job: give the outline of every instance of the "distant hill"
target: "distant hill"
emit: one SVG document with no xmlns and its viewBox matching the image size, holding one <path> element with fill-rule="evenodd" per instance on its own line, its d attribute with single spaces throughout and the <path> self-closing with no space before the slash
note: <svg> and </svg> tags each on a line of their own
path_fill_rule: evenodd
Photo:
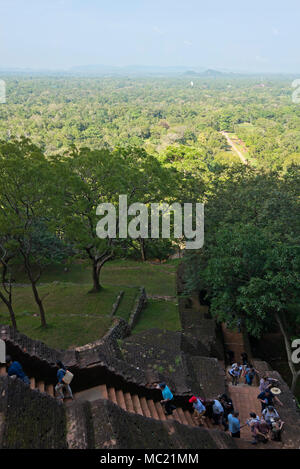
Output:
<svg viewBox="0 0 300 469">
<path fill-rule="evenodd" d="M 223 72 L 221 72 L 217 70 L 212 69 L 208 69 L 202 73 L 202 75 L 207 76 L 218 76 L 223 75 Z"/>
</svg>

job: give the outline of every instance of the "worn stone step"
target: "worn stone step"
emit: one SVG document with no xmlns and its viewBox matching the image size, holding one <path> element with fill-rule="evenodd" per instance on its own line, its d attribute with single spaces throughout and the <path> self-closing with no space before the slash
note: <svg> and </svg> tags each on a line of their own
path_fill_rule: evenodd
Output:
<svg viewBox="0 0 300 469">
<path fill-rule="evenodd" d="M 185 409 L 184 414 L 187 420 L 189 425 L 194 426 L 195 426 L 194 422 L 190 413 L 187 409 L 186 411 Z"/>
<path fill-rule="evenodd" d="M 135 411 L 137 413 L 140 415 L 144 415 L 143 412 L 140 402 L 140 400 L 138 396 L 136 395 L 132 395 L 132 400 Z"/>
<path fill-rule="evenodd" d="M 172 414 L 167 416 L 167 419 L 170 420 L 175 420 L 179 422 L 180 424 L 181 422 L 181 420 L 177 412 L 177 409 L 176 409 L 174 410 L 173 410 Z"/>
<path fill-rule="evenodd" d="M 49 384 L 45 386 L 46 393 L 51 396 L 54 397 L 54 388 L 53 384 Z"/>
<path fill-rule="evenodd" d="M 167 420 L 167 418 L 164 412 L 164 410 L 162 406 L 159 402 L 155 402 L 155 406 L 158 413 L 159 417 L 160 420 L 165 421 Z"/>
<path fill-rule="evenodd" d="M 30 379 L 30 387 L 31 389 L 35 389 L 36 388 L 36 384 L 35 379 L 36 378 L 32 377 Z"/>
<path fill-rule="evenodd" d="M 126 402 L 126 407 L 128 412 L 135 413 L 135 411 L 133 403 L 131 394 L 128 392 L 124 394 L 125 404 Z"/>
<path fill-rule="evenodd" d="M 41 382 L 38 382 L 36 386 L 39 391 L 43 393 L 45 392 L 45 385 L 44 381 L 39 381 Z"/>
<path fill-rule="evenodd" d="M 116 393 L 117 402 L 120 407 L 124 410 L 127 410 L 126 404 L 125 402 L 124 395 L 122 390 L 117 390 Z"/>
<path fill-rule="evenodd" d="M 111 401 L 118 405 L 118 401 L 117 400 L 115 388 L 114 389 L 113 387 L 108 389 L 108 396 Z"/>
<path fill-rule="evenodd" d="M 180 408 L 177 408 L 178 416 L 179 414 L 182 423 L 186 425 L 188 425 L 189 424 L 187 419 L 184 413 L 182 408 L 178 407 Z"/>
<path fill-rule="evenodd" d="M 100 393 L 102 398 L 104 399 L 108 399 L 108 392 L 106 384 L 101 384 L 103 385 L 99 385 Z"/>
<path fill-rule="evenodd" d="M 151 417 L 157 420 L 159 420 L 160 419 L 156 408 L 154 403 L 153 400 L 149 399 L 150 400 L 147 400 L 148 407 L 150 411 L 151 415 Z"/>
<path fill-rule="evenodd" d="M 147 404 L 147 401 L 145 397 L 140 397 L 140 403 L 143 413 L 144 416 L 147 417 L 151 417 L 151 413 Z"/>
</svg>

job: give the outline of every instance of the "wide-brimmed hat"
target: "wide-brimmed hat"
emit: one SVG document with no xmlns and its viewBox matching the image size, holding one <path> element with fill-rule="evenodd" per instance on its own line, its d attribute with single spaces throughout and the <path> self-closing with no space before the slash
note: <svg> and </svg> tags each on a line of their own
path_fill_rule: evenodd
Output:
<svg viewBox="0 0 300 469">
<path fill-rule="evenodd" d="M 281 394 L 281 390 L 279 388 L 275 387 L 274 387 L 269 390 L 273 393 L 271 394 L 277 395 Z"/>
</svg>

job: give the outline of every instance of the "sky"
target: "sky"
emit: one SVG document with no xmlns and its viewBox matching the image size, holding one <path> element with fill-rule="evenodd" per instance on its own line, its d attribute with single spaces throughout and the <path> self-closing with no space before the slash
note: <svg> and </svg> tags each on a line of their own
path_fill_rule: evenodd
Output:
<svg viewBox="0 0 300 469">
<path fill-rule="evenodd" d="M 0 68 L 68 69 L 75 66 L 100 65 L 126 66 L 130 65 L 198 67 L 222 70 L 247 72 L 300 73 L 300 0 L 294 0 L 204 0 L 18 0 L 0 0 Z"/>
</svg>

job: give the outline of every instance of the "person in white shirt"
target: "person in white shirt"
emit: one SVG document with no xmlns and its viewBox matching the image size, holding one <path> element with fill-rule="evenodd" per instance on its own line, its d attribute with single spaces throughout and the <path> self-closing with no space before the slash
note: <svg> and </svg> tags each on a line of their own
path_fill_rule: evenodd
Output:
<svg viewBox="0 0 300 469">
<path fill-rule="evenodd" d="M 263 410 L 262 415 L 267 424 L 271 427 L 272 425 L 272 420 L 279 418 L 279 415 L 276 409 L 272 406 L 268 406 Z"/>
</svg>

